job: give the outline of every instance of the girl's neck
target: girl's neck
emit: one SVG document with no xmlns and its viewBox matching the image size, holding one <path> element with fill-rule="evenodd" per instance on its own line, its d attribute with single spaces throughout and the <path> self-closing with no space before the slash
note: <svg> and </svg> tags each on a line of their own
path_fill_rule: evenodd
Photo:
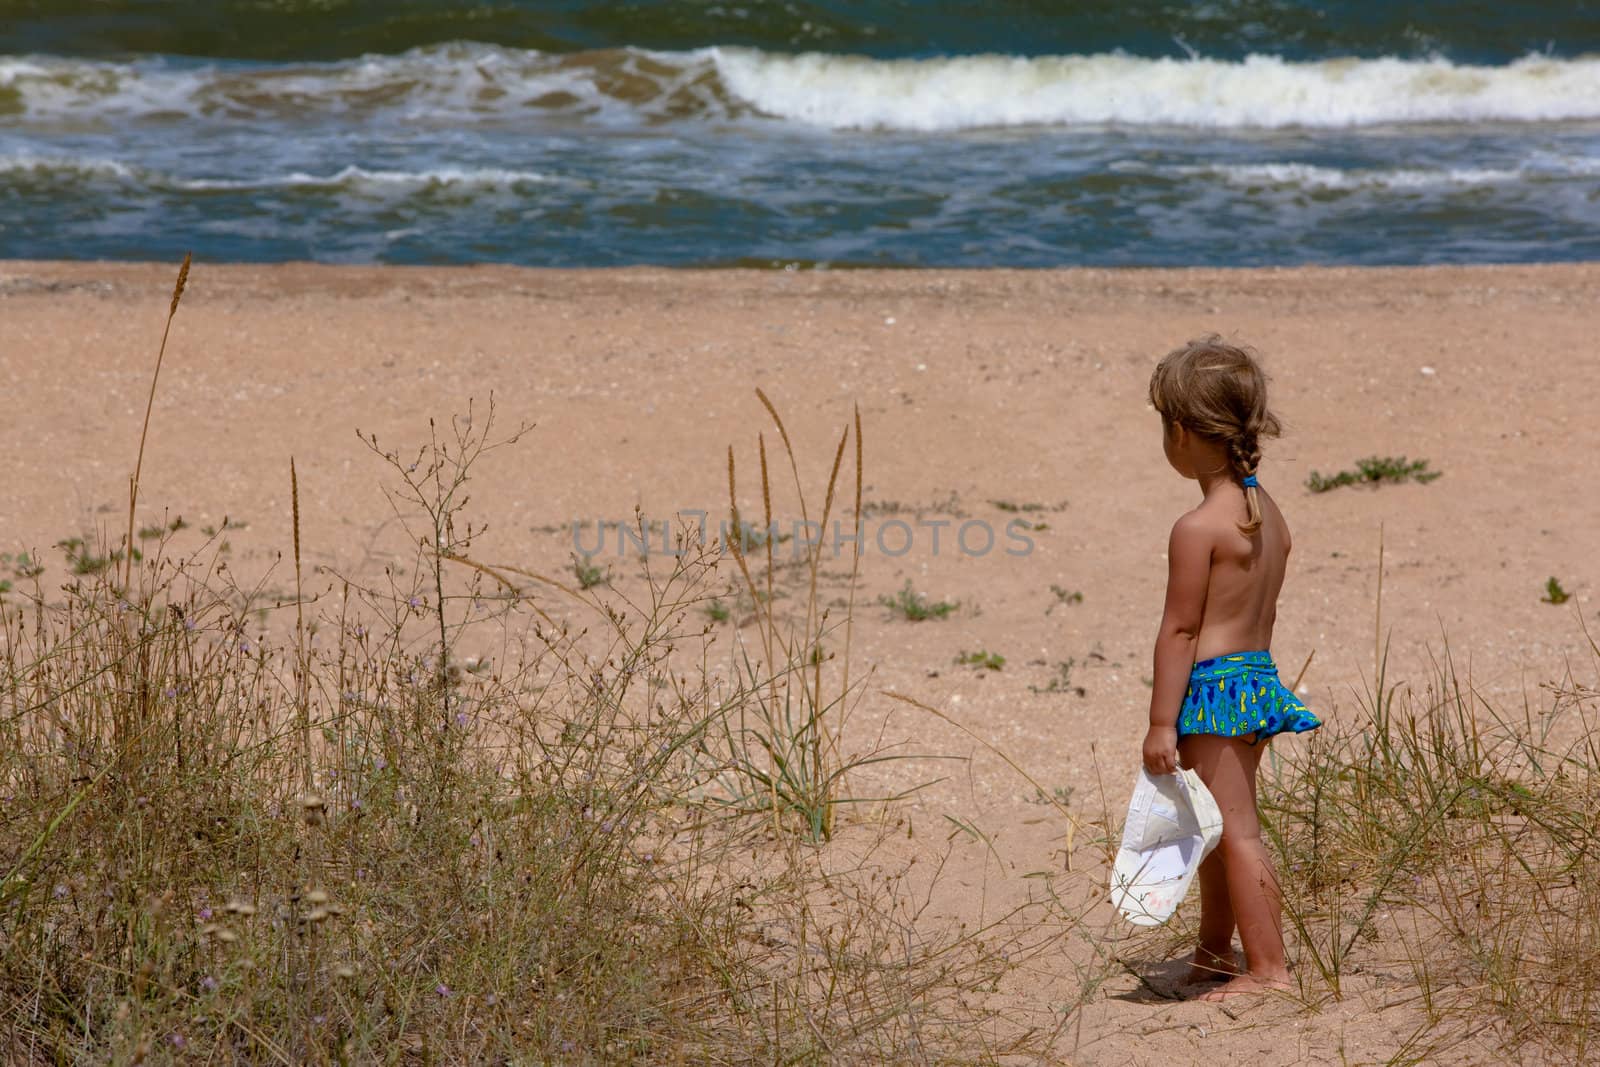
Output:
<svg viewBox="0 0 1600 1067">
<path fill-rule="evenodd" d="M 1207 447 L 1197 450 L 1192 467 L 1204 497 L 1208 499 L 1217 488 L 1237 485 L 1225 451 L 1221 448 L 1207 442 Z"/>
<path fill-rule="evenodd" d="M 1225 466 L 1221 470 L 1213 471 L 1197 471 L 1196 478 L 1199 483 L 1203 497 L 1209 498 L 1216 489 L 1223 486 L 1232 486 L 1236 485 L 1231 469 Z"/>
</svg>

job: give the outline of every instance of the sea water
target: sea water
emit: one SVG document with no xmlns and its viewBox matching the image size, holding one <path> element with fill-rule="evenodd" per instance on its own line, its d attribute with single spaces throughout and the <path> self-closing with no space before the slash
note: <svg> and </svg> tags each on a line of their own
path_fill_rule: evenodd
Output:
<svg viewBox="0 0 1600 1067">
<path fill-rule="evenodd" d="M 0 258 L 174 259 L 186 251 L 214 260 L 552 265 L 966 266 L 1391 264 L 1600 259 L 1600 3 L 1299 3 L 1288 0 L 1050 3 L 1039 0 L 662 0 L 658 2 L 345 0 L 0 0 Z"/>
</svg>

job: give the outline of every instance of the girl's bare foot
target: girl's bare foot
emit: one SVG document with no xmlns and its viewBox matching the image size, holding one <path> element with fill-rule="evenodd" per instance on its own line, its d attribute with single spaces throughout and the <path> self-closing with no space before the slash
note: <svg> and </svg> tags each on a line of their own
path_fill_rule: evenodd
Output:
<svg viewBox="0 0 1600 1067">
<path fill-rule="evenodd" d="M 1223 981 L 1243 973 L 1239 967 L 1231 947 L 1223 954 L 1201 947 L 1196 949 L 1191 965 L 1183 980 L 1184 984 Z"/>
<path fill-rule="evenodd" d="M 1195 999 L 1206 1001 L 1220 1001 L 1235 995 L 1256 994 L 1287 990 L 1293 987 L 1287 977 L 1263 977 L 1250 974 L 1241 974 L 1220 986 L 1205 992 Z"/>
</svg>

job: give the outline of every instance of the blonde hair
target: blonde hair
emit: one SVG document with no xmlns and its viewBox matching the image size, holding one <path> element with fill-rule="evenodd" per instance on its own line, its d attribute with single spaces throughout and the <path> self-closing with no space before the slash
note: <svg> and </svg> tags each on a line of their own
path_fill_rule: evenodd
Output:
<svg viewBox="0 0 1600 1067">
<path fill-rule="evenodd" d="M 1214 334 L 1190 342 L 1166 355 L 1155 368 L 1149 386 L 1149 400 L 1167 423 L 1181 425 L 1192 433 L 1224 445 L 1232 471 L 1241 479 L 1255 474 L 1261 459 L 1260 439 L 1281 434 L 1281 422 L 1267 409 L 1266 378 L 1251 350 L 1222 341 Z M 1239 527 L 1242 533 L 1253 534 L 1263 523 L 1258 491 L 1253 486 L 1244 488 L 1249 519 Z"/>
</svg>

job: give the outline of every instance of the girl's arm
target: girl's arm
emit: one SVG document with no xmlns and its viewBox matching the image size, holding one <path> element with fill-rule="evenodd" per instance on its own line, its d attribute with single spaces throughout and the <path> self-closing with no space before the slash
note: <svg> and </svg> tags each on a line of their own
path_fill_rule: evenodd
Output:
<svg viewBox="0 0 1600 1067">
<path fill-rule="evenodd" d="M 1150 726 L 1143 747 L 1144 767 L 1152 774 L 1174 773 L 1178 769 L 1176 724 L 1195 657 L 1196 642 L 1202 624 L 1211 563 L 1213 539 L 1202 517 L 1192 512 L 1181 517 L 1173 527 L 1169 541 L 1169 576 L 1164 611 L 1154 648 L 1154 674 L 1149 718 Z"/>
</svg>

